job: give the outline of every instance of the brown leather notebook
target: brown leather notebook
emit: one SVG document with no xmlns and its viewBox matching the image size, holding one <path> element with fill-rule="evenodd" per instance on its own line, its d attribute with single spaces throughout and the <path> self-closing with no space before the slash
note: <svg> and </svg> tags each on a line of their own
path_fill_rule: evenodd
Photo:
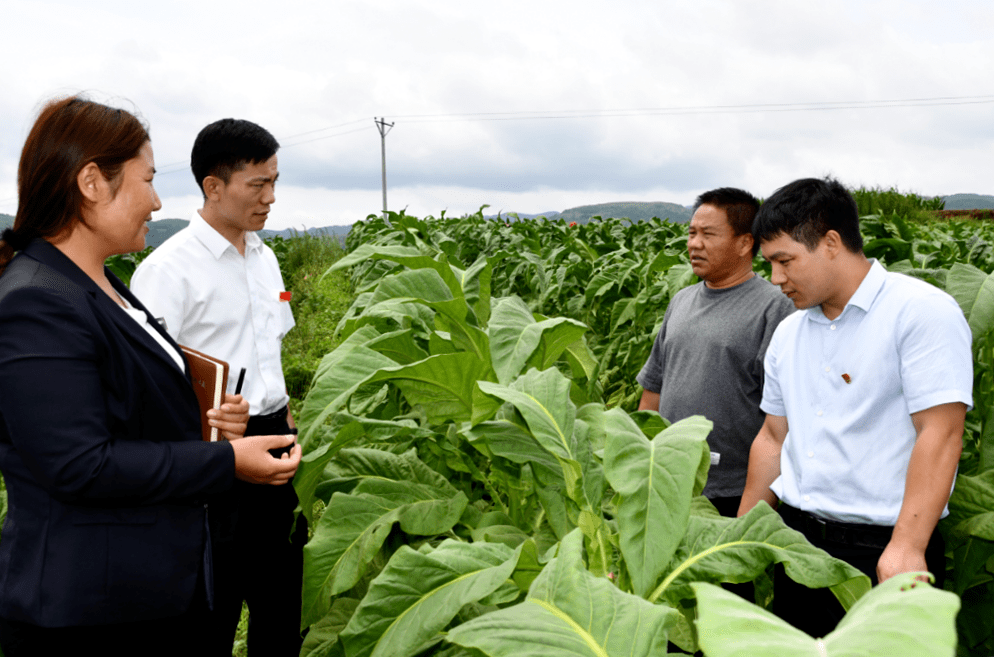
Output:
<svg viewBox="0 0 994 657">
<path fill-rule="evenodd" d="M 215 427 L 211 427 L 208 421 L 207 414 L 208 410 L 219 408 L 223 401 L 227 383 L 229 368 L 228 363 L 183 345 L 180 346 L 189 364 L 193 386 L 200 406 L 203 441 L 217 441 L 220 435 L 219 430 Z"/>
</svg>

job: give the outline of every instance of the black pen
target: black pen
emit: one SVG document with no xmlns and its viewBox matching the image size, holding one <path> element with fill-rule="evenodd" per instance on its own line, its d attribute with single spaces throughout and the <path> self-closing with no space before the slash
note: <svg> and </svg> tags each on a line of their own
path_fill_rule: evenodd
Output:
<svg viewBox="0 0 994 657">
<path fill-rule="evenodd" d="M 244 379 L 246 372 L 246 368 L 241 368 L 234 393 L 234 395 L 239 395 L 241 391 L 243 385 Z"/>
</svg>

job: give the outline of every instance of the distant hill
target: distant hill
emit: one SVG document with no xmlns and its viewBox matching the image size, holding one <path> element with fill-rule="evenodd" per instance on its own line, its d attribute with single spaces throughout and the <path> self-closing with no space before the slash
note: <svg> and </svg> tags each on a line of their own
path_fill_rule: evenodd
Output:
<svg viewBox="0 0 994 657">
<path fill-rule="evenodd" d="M 594 216 L 599 216 L 603 218 L 627 218 L 634 222 L 649 220 L 653 218 L 667 219 L 676 223 L 688 223 L 693 214 L 692 210 L 679 204 L 663 202 L 617 202 L 582 206 L 565 210 L 561 212 L 556 211 L 538 214 L 528 214 L 516 213 L 520 219 L 530 219 L 541 217 L 550 220 L 562 219 L 567 222 L 587 223 Z M 487 216 L 496 220 L 497 215 Z"/>
<path fill-rule="evenodd" d="M 146 246 L 157 247 L 174 234 L 188 225 L 190 221 L 183 219 L 162 219 L 149 222 L 149 232 L 146 238 Z M 349 232 L 352 226 L 330 226 L 308 229 L 305 233 L 317 236 L 321 235 L 336 236 L 342 241 Z M 264 229 L 258 232 L 261 238 L 266 239 L 275 235 L 279 235 L 285 238 L 290 238 L 305 231 L 298 231 L 294 229 L 286 229 L 278 231 Z M 12 227 L 15 217 L 0 212 L 0 230 Z"/>
<path fill-rule="evenodd" d="M 190 221 L 181 219 L 162 219 L 149 222 L 150 231 L 146 239 L 146 246 L 157 247 L 174 234 L 188 225 Z M 288 239 L 303 233 L 316 236 L 337 236 L 341 242 L 349 232 L 352 226 L 329 226 L 309 229 L 305 231 L 298 231 L 294 229 L 286 229 L 278 231 L 265 229 L 258 231 L 258 235 L 264 240 L 277 235 Z"/>
<path fill-rule="evenodd" d="M 154 220 L 148 223 L 149 232 L 146 238 L 146 246 L 158 247 L 167 239 L 174 234 L 188 225 L 190 221 L 181 219 L 166 219 L 162 220 Z"/>
<path fill-rule="evenodd" d="M 947 210 L 994 209 L 994 196 L 990 195 L 983 195 L 963 193 L 943 197 L 945 204 L 943 209 Z"/>
</svg>

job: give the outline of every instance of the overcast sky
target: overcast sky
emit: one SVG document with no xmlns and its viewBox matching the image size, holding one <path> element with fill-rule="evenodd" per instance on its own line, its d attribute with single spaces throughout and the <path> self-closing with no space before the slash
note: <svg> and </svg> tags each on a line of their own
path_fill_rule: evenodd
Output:
<svg viewBox="0 0 994 657">
<path fill-rule="evenodd" d="M 738 186 L 764 197 L 794 178 L 832 174 L 848 185 L 883 186 L 935 196 L 963 192 L 994 194 L 994 3 L 989 0 L 862 0 L 833 2 L 697 0 L 684 2 L 503 0 L 495 3 L 405 0 L 236 2 L 171 0 L 162 2 L 5 0 L 0 5 L 0 213 L 16 212 L 16 169 L 21 146 L 42 102 L 59 94 L 89 91 L 95 99 L 138 110 L 150 125 L 163 208 L 154 218 L 188 217 L 201 200 L 188 166 L 191 143 L 204 124 L 229 116 L 257 121 L 279 138 L 280 185 L 267 228 L 349 224 L 381 209 L 380 140 L 373 117 L 396 123 L 386 140 L 389 209 L 416 215 L 460 214 L 477 210 L 534 213 L 610 201 L 666 201 L 689 205 L 701 191 L 721 186 Z"/>
</svg>

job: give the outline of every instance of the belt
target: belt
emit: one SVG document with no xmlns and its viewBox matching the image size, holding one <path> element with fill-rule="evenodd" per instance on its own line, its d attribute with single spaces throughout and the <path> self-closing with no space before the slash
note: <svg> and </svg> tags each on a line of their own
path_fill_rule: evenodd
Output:
<svg viewBox="0 0 994 657">
<path fill-rule="evenodd" d="M 891 538 L 893 527 L 878 525 L 847 523 L 823 519 L 814 515 L 781 502 L 778 511 L 787 526 L 799 531 L 807 537 L 852 546 L 882 549 L 886 547 Z"/>
<path fill-rule="evenodd" d="M 267 414 L 252 415 L 251 418 L 264 421 L 281 419 L 287 416 L 288 409 L 285 404 L 283 407 L 271 413 Z"/>
</svg>

